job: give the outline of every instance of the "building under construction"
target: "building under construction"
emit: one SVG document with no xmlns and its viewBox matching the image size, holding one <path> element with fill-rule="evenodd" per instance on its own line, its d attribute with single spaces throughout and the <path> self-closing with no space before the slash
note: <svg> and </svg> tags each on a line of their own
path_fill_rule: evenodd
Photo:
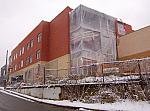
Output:
<svg viewBox="0 0 150 111">
<path fill-rule="evenodd" d="M 95 67 L 96 64 L 100 64 L 106 62 L 110 62 L 118 60 L 121 56 L 120 51 L 125 49 L 119 49 L 118 51 L 117 45 L 120 38 L 127 38 L 123 36 L 130 35 L 129 33 L 133 32 L 132 27 L 129 25 L 120 21 L 116 18 L 97 11 L 81 5 L 74 9 L 67 7 L 50 22 L 43 21 L 25 37 L 25 39 L 18 44 L 15 49 L 12 50 L 11 55 L 9 59 L 9 78 L 10 82 L 22 81 L 26 83 L 37 84 L 50 83 L 54 80 L 57 79 L 61 80 L 69 77 L 73 75 L 78 77 L 79 76 L 83 76 L 100 75 L 94 71 L 101 70 L 101 66 L 100 68 Z M 122 42 L 119 42 L 120 46 L 121 46 Z"/>
</svg>

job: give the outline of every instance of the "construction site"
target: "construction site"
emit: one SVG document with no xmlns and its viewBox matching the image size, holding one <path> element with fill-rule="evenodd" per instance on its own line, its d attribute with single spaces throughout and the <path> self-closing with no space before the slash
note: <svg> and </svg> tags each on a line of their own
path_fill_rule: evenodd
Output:
<svg viewBox="0 0 150 111">
<path fill-rule="evenodd" d="M 67 16 L 70 22 L 66 24 L 70 26 L 65 30 L 68 35 L 67 41 L 69 41 L 68 43 L 64 43 L 68 49 L 65 53 L 60 54 L 60 56 L 55 58 L 51 56 L 52 52 L 57 54 L 59 50 L 62 51 L 66 50 L 63 44 L 59 49 L 54 51 L 49 50 L 51 60 L 46 58 L 45 60 L 43 59 L 30 65 L 25 66 L 23 65 L 27 63 L 25 61 L 17 67 L 15 64 L 15 59 L 13 63 L 11 59 L 17 56 L 14 53 L 17 48 L 13 51 L 10 58 L 9 71 L 9 79 L 7 88 L 18 92 L 40 98 L 55 99 L 64 100 L 79 101 L 87 103 L 112 103 L 119 100 L 128 99 L 150 101 L 150 60 L 149 51 L 150 47 L 148 43 L 140 43 L 145 45 L 137 47 L 128 48 L 130 45 L 127 44 L 127 40 L 123 40 L 126 36 L 130 36 L 134 35 L 138 38 L 137 36 L 141 34 L 142 36 L 142 30 L 147 31 L 143 38 L 145 37 L 144 41 L 149 40 L 148 35 L 150 35 L 150 27 L 137 31 L 133 31 L 130 25 L 124 23 L 111 16 L 105 14 L 89 8 L 82 5 L 73 10 L 67 7 Z M 41 52 L 47 48 L 45 48 L 41 50 L 40 56 L 47 55 L 48 51 L 43 54 Z M 57 26 L 56 23 L 53 22 L 58 20 L 59 18 L 52 20 L 52 25 Z M 46 32 L 45 30 L 45 34 L 42 33 L 42 40 L 46 41 L 48 39 L 43 39 Z M 60 38 L 60 42 L 65 41 L 66 37 Z M 63 12 L 57 16 L 57 17 L 62 16 Z M 45 46 L 43 44 L 42 44 L 40 48 Z M 57 43 L 59 39 L 56 41 L 53 43 Z M 51 32 L 54 29 L 50 28 Z M 59 44 L 55 45 L 59 47 Z M 132 36 L 131 40 L 134 38 Z M 145 53 L 145 56 L 142 55 Z M 47 27 L 45 24 L 45 28 Z M 137 51 L 136 53 L 135 48 Z"/>
</svg>

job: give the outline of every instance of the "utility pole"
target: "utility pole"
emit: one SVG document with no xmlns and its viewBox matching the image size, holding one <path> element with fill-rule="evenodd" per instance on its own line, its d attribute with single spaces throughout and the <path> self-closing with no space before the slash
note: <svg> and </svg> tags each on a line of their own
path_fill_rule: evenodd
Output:
<svg viewBox="0 0 150 111">
<path fill-rule="evenodd" d="M 6 58 L 6 81 L 8 78 L 8 51 L 7 49 Z"/>
<path fill-rule="evenodd" d="M 46 81 L 45 80 L 46 78 L 45 77 L 46 69 L 44 65 L 44 73 L 43 78 L 43 82 L 44 86 Z"/>
<path fill-rule="evenodd" d="M 7 49 L 6 58 L 5 70 L 4 83 L 4 88 L 6 88 L 6 85 L 8 84 L 6 84 L 8 80 L 8 66 L 7 68 L 8 64 L 8 61 L 7 63 L 8 59 L 8 51 Z"/>
</svg>

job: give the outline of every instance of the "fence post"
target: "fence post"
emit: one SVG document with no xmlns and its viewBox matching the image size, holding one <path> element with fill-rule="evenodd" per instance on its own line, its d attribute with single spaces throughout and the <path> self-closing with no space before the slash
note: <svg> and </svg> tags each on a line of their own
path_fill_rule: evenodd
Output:
<svg viewBox="0 0 150 111">
<path fill-rule="evenodd" d="M 140 78 L 142 81 L 142 78 L 141 69 L 140 64 L 138 59 L 138 66 Z"/>
<path fill-rule="evenodd" d="M 101 64 L 102 70 L 103 82 L 104 84 L 104 78 L 103 67 L 103 63 Z"/>
<path fill-rule="evenodd" d="M 44 66 L 44 70 L 43 79 L 43 83 L 45 86 L 45 71 L 46 73 L 45 68 Z"/>
</svg>

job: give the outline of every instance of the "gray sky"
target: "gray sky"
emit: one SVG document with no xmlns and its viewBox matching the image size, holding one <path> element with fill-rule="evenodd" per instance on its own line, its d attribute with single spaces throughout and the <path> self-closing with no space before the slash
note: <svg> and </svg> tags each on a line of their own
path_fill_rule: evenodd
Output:
<svg viewBox="0 0 150 111">
<path fill-rule="evenodd" d="M 0 0 L 0 66 L 4 65 L 5 64 L 5 60 L 6 50 L 8 49 L 10 54 L 10 51 L 18 45 L 28 34 L 29 33 L 38 25 L 41 20 L 50 21 L 58 14 L 67 6 L 69 6 L 72 8 L 74 8 L 81 4 L 112 16 L 118 18 L 122 19 L 122 21 L 132 25 L 134 30 L 150 25 L 150 0 Z"/>
</svg>

